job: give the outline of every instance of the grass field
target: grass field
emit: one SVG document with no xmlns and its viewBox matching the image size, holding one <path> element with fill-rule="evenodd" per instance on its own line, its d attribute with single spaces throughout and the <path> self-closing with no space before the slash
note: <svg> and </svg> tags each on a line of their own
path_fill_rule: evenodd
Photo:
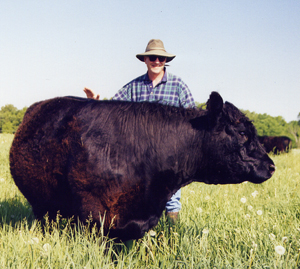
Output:
<svg viewBox="0 0 300 269">
<path fill-rule="evenodd" d="M 276 171 L 273 177 L 265 183 L 258 185 L 247 183 L 236 185 L 212 186 L 201 183 L 194 183 L 182 189 L 182 201 L 183 207 L 180 214 L 180 223 L 171 228 L 163 217 L 158 225 L 152 232 L 145 235 L 141 240 L 133 241 L 129 248 L 103 236 L 96 228 L 90 229 L 82 225 L 74 225 L 68 220 L 57 217 L 57 222 L 47 223 L 43 227 L 34 217 L 29 204 L 16 187 L 10 175 L 8 157 L 9 150 L 13 136 L 0 133 L 0 268 L 144 268 L 300 268 L 300 150 L 294 150 L 289 153 L 272 157 L 276 165 Z"/>
</svg>

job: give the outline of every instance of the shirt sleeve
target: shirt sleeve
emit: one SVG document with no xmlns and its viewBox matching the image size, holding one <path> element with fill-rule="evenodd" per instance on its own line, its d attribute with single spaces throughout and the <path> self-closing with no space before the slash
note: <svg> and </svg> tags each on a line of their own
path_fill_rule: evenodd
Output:
<svg viewBox="0 0 300 269">
<path fill-rule="evenodd" d="M 192 108 L 196 107 L 193 97 L 188 87 L 185 83 L 182 83 L 179 97 L 180 101 L 180 106 L 184 107 L 185 108 Z"/>
</svg>

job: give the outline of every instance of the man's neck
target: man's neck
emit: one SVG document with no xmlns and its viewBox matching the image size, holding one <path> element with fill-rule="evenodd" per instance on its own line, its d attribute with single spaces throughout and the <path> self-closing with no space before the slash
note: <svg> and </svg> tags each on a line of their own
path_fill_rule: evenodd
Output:
<svg viewBox="0 0 300 269">
<path fill-rule="evenodd" d="M 162 79 L 164 75 L 165 71 L 164 70 L 158 74 L 148 72 L 148 76 L 151 81 L 152 81 L 153 87 L 155 87 Z"/>
</svg>

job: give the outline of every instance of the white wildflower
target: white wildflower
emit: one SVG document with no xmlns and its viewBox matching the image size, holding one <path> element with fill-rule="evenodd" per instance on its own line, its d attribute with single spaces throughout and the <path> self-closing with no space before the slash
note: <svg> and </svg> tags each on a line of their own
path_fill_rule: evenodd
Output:
<svg viewBox="0 0 300 269">
<path fill-rule="evenodd" d="M 270 235 L 269 233 L 269 237 L 271 240 L 275 240 L 276 236 L 272 233 Z"/>
<path fill-rule="evenodd" d="M 30 244 L 38 244 L 39 243 L 39 239 L 36 237 L 31 238 L 28 242 Z"/>
<path fill-rule="evenodd" d="M 284 242 L 286 242 L 288 238 L 287 237 L 283 237 L 282 240 Z"/>
<path fill-rule="evenodd" d="M 251 194 L 254 199 L 258 194 L 258 191 L 255 190 L 252 194 Z"/>
<path fill-rule="evenodd" d="M 205 228 L 204 228 L 202 232 L 204 234 L 208 234 L 209 233 L 209 229 Z"/>
<path fill-rule="evenodd" d="M 50 244 L 49 243 L 45 243 L 43 246 L 43 251 L 40 252 L 41 256 L 46 257 L 49 255 L 51 248 Z"/>
<path fill-rule="evenodd" d="M 49 243 L 45 243 L 43 246 L 43 249 L 46 253 L 50 251 L 51 247 Z"/>
<path fill-rule="evenodd" d="M 247 199 L 244 197 L 242 197 L 240 201 L 243 203 L 246 203 Z"/>
<path fill-rule="evenodd" d="M 263 213 L 263 211 L 262 210 L 258 210 L 257 213 L 257 215 L 262 215 Z"/>
<path fill-rule="evenodd" d="M 39 239 L 37 237 L 33 237 L 32 240 L 34 243 L 38 244 L 39 243 Z"/>
<path fill-rule="evenodd" d="M 285 252 L 285 248 L 284 247 L 279 245 L 280 246 L 276 246 L 275 249 L 276 253 L 280 254 L 278 255 L 283 255 Z"/>
<path fill-rule="evenodd" d="M 205 200 L 209 200 L 210 198 L 210 196 L 208 194 L 205 198 Z"/>
<path fill-rule="evenodd" d="M 257 248 L 257 245 L 253 240 L 252 244 L 253 248 Z"/>
<path fill-rule="evenodd" d="M 195 209 L 200 213 L 204 212 L 203 211 L 203 209 L 199 207 L 200 208 Z"/>
<path fill-rule="evenodd" d="M 250 219 L 251 215 L 250 217 L 250 214 L 246 214 L 245 217 L 246 219 Z"/>
<path fill-rule="evenodd" d="M 149 234 L 151 237 L 155 237 L 156 236 L 156 232 L 154 230 L 150 230 L 149 233 Z"/>
<path fill-rule="evenodd" d="M 253 208 L 250 204 L 248 207 L 248 211 L 249 209 L 251 211 Z"/>
<path fill-rule="evenodd" d="M 0 178 L 0 182 L 5 182 L 5 179 L 4 178 Z"/>
</svg>

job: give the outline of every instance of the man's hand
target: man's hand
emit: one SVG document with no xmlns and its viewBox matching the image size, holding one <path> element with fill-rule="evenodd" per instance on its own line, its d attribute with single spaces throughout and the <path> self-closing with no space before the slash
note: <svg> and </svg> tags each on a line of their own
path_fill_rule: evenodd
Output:
<svg viewBox="0 0 300 269">
<path fill-rule="evenodd" d="M 87 98 L 98 100 L 100 99 L 100 95 L 99 94 L 95 94 L 93 90 L 86 88 L 85 87 L 83 91 L 86 93 Z"/>
</svg>

